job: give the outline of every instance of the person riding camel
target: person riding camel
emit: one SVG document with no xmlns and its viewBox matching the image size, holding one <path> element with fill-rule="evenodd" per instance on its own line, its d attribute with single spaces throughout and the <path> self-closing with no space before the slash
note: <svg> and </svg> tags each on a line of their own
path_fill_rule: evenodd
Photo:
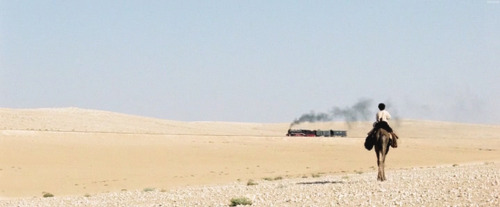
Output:
<svg viewBox="0 0 500 207">
<path fill-rule="evenodd" d="M 397 148 L 397 142 L 398 136 L 394 133 L 392 128 L 389 126 L 388 122 L 391 118 L 391 116 L 388 111 L 385 110 L 385 104 L 381 102 L 378 106 L 379 111 L 377 112 L 376 117 L 376 122 L 374 123 L 374 127 L 368 134 L 368 136 L 365 141 L 365 146 L 369 151 L 374 146 L 370 143 L 374 143 L 372 135 L 379 129 L 381 128 L 385 130 L 391 134 L 392 135 L 391 142 L 390 140 L 392 148 Z"/>
</svg>

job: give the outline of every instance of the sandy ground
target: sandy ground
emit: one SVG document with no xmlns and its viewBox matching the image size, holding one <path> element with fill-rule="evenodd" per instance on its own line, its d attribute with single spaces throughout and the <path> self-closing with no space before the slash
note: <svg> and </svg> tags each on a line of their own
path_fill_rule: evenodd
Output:
<svg viewBox="0 0 500 207">
<path fill-rule="evenodd" d="M 357 173 L 371 173 L 376 171 L 375 152 L 363 149 L 364 136 L 371 128 L 371 123 L 365 122 L 347 124 L 339 122 L 301 124 L 294 128 L 317 129 L 347 129 L 348 138 L 309 138 L 284 136 L 290 123 L 276 124 L 204 122 L 179 122 L 126 115 L 108 112 L 70 108 L 57 109 L 0 109 L 0 197 L 7 200 L 22 197 L 41 197 L 45 191 L 57 196 L 95 194 L 101 193 L 140 190 L 147 188 L 171 190 L 194 186 L 223 184 L 251 179 L 260 180 L 267 177 L 299 178 L 314 174 L 339 175 Z M 399 147 L 390 151 L 386 162 L 388 170 L 402 170 L 417 167 L 475 163 L 500 162 L 500 125 L 479 125 L 413 120 L 402 120 L 391 124 L 400 137 Z"/>
<path fill-rule="evenodd" d="M 319 175 L 314 177 L 286 178 L 277 177 L 264 180 L 254 180 L 252 185 L 248 185 L 247 182 L 234 182 L 229 184 L 187 187 L 171 190 L 149 188 L 142 190 L 127 191 L 46 198 L 39 197 L 7 200 L 0 200 L 0 206 L 7 206 L 27 207 L 36 206 L 40 207 L 73 206 L 77 207 L 116 206 L 158 207 L 167 206 L 177 207 L 192 206 L 217 206 L 226 207 L 235 204 L 235 199 L 245 200 L 247 204 L 254 206 L 396 206 L 412 206 L 416 207 L 427 206 L 500 206 L 500 163 L 487 162 L 479 164 L 450 165 L 434 167 L 423 167 L 388 171 L 389 179 L 384 182 L 379 182 L 372 178 L 376 176 L 375 172 L 334 175 Z"/>
</svg>

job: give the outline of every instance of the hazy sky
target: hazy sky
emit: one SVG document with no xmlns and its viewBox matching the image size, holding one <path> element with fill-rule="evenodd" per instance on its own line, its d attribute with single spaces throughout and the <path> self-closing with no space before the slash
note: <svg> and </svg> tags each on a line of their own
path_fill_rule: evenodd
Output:
<svg viewBox="0 0 500 207">
<path fill-rule="evenodd" d="M 373 114 L 379 101 L 389 103 L 388 111 L 401 118 L 500 124 L 500 0 L 384 1 L 186 1 L 18 1 L 0 0 L 0 107 L 11 108 L 77 107 L 104 110 L 183 121 L 289 122 L 306 112 L 328 112 L 335 107 L 349 107 L 363 99 L 373 100 Z"/>
</svg>

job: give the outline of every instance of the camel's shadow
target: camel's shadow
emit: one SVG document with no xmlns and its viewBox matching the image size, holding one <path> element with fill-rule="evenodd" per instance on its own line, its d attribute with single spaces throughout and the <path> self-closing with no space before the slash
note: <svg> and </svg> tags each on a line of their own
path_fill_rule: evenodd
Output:
<svg viewBox="0 0 500 207">
<path fill-rule="evenodd" d="M 296 184 L 301 185 L 317 185 L 334 184 L 343 184 L 346 182 L 342 181 L 314 181 L 312 182 L 299 182 Z"/>
</svg>

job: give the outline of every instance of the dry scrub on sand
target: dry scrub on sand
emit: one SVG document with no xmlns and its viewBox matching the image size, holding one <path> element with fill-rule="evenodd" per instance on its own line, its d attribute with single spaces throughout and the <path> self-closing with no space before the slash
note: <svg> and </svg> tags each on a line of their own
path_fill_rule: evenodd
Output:
<svg viewBox="0 0 500 207">
<path fill-rule="evenodd" d="M 338 175 L 330 175 L 319 178 L 297 179 L 286 179 L 275 181 L 262 181 L 259 185 L 248 186 L 243 183 L 235 183 L 223 185 L 192 187 L 187 187 L 164 192 L 158 191 L 147 192 L 141 191 L 107 193 L 94 195 L 92 197 L 76 196 L 45 198 L 36 198 L 0 201 L 0 206 L 231 206 L 242 205 L 263 206 L 500 206 L 500 163 L 495 163 L 484 164 L 462 165 L 454 167 L 450 165 L 446 166 L 387 171 L 388 180 L 384 182 L 375 181 L 376 172 L 361 174 L 349 174 L 348 178 Z"/>
<path fill-rule="evenodd" d="M 403 120 L 392 126 L 400 137 L 399 147 L 390 150 L 386 163 L 386 183 L 376 183 L 376 159 L 373 151 L 366 151 L 363 146 L 364 138 L 372 125 L 368 122 L 352 123 L 350 128 L 344 123 L 338 122 L 316 123 L 304 123 L 293 127 L 309 129 L 330 129 L 347 130 L 348 138 L 325 138 L 285 137 L 290 123 L 274 124 L 206 122 L 182 122 L 154 119 L 100 111 L 68 108 L 64 109 L 0 109 L 0 194 L 4 206 L 9 204 L 25 206 L 33 202 L 40 202 L 39 206 L 64 204 L 89 206 L 102 205 L 149 205 L 148 201 L 157 201 L 163 205 L 171 205 L 189 199 L 188 205 L 205 200 L 215 205 L 230 205 L 231 198 L 248 197 L 254 206 L 281 205 L 330 205 L 332 201 L 347 205 L 359 203 L 370 205 L 364 198 L 374 198 L 369 202 L 388 202 L 392 205 L 399 205 L 398 200 L 404 196 L 438 205 L 440 201 L 458 205 L 477 202 L 481 204 L 498 203 L 498 199 L 485 192 L 498 192 L 498 185 L 479 184 L 479 181 L 498 183 L 498 164 L 488 165 L 478 164 L 479 173 L 464 163 L 500 162 L 500 126 L 465 124 L 427 121 Z M 437 188 L 446 193 L 444 201 L 429 195 Z M 291 197 L 294 190 L 304 191 L 303 197 Z M 422 166 L 442 166 L 450 166 L 446 168 L 414 168 Z M 54 197 L 43 198 L 42 192 L 50 192 Z M 473 191 L 458 184 L 486 190 Z M 247 180 L 253 180 L 259 185 L 247 185 Z M 379 196 L 385 197 L 386 201 L 374 201 Z M 437 201 L 428 201 L 424 194 Z M 370 193 L 356 198 L 361 192 Z M 214 201 L 209 200 L 209 196 L 215 196 Z M 448 188 L 448 183 L 457 189 Z M 405 188 L 412 188 L 407 194 Z"/>
</svg>

